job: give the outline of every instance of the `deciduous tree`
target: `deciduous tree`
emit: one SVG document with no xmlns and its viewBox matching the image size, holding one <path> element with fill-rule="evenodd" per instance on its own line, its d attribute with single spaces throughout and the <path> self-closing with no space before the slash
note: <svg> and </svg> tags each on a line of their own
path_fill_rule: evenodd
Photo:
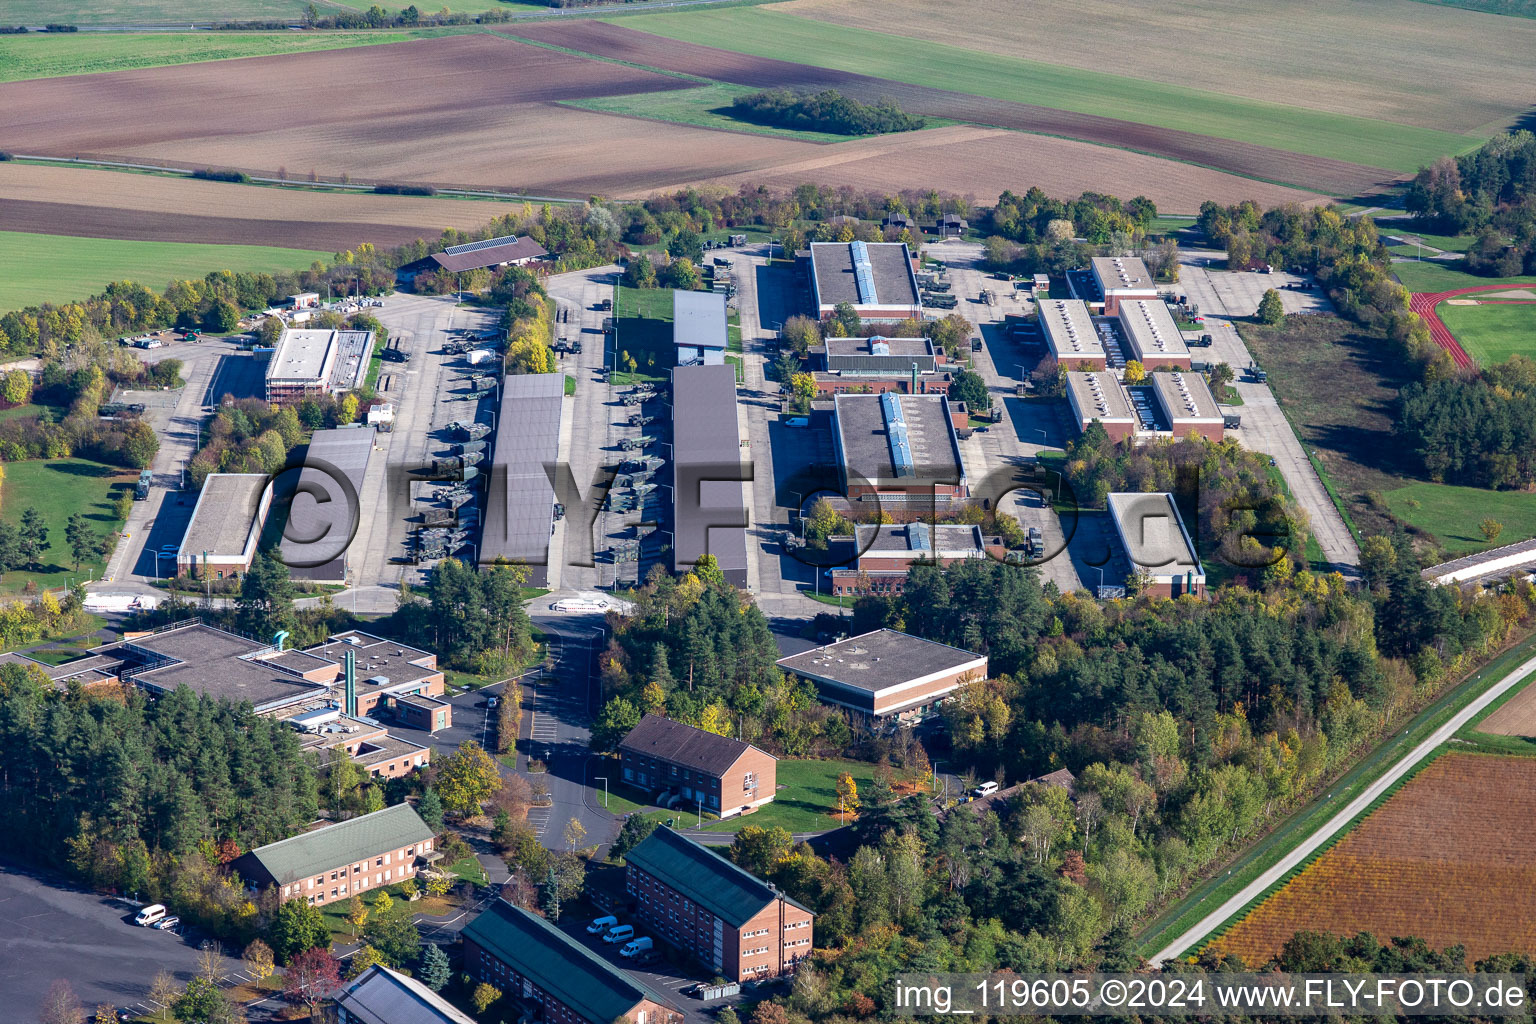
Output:
<svg viewBox="0 0 1536 1024">
<path fill-rule="evenodd" d="M 435 785 L 445 809 L 461 816 L 471 816 L 480 812 L 481 806 L 503 785 L 496 761 L 475 741 L 469 739 L 454 754 L 436 763 Z"/>
</svg>

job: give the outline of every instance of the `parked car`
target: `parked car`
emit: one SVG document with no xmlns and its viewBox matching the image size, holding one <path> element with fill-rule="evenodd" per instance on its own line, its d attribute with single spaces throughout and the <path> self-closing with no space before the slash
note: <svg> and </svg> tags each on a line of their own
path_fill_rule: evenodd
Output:
<svg viewBox="0 0 1536 1024">
<path fill-rule="evenodd" d="M 604 941 L 608 943 L 616 943 L 627 942 L 635 937 L 634 927 L 626 924 L 613 926 L 603 937 Z"/>
<path fill-rule="evenodd" d="M 135 923 L 140 926 L 150 926 L 167 916 L 167 909 L 164 905 L 156 903 L 145 907 L 141 909 L 135 919 Z"/>
<path fill-rule="evenodd" d="M 588 934 L 600 934 L 612 927 L 618 925 L 618 920 L 615 916 L 609 915 L 594 919 L 587 927 Z"/>
<path fill-rule="evenodd" d="M 153 927 L 159 930 L 174 930 L 180 923 L 179 917 L 174 915 L 161 918 Z"/>
<path fill-rule="evenodd" d="M 493 709 L 497 707 L 499 703 L 499 698 L 493 695 L 487 698 L 486 705 L 489 708 Z"/>
<path fill-rule="evenodd" d="M 994 781 L 987 781 L 976 787 L 971 792 L 972 799 L 977 799 L 989 795 L 998 791 L 999 787 L 998 783 Z"/>
</svg>

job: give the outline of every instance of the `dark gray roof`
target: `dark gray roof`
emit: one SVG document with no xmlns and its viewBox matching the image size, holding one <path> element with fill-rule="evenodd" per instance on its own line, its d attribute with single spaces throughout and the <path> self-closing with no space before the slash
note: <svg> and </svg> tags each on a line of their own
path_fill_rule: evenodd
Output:
<svg viewBox="0 0 1536 1024">
<path fill-rule="evenodd" d="M 472 941 L 544 991 L 589 1024 L 612 1024 L 617 1018 L 626 1017 L 643 1000 L 676 1009 L 673 1003 L 636 979 L 613 966 L 540 916 L 499 900 L 462 929 L 465 941 Z"/>
<path fill-rule="evenodd" d="M 488 495 L 479 558 L 485 563 L 500 557 L 533 565 L 547 565 L 555 499 L 551 473 L 558 459 L 564 382 L 564 373 L 505 376 Z"/>
<path fill-rule="evenodd" d="M 337 1005 L 346 1011 L 349 1019 L 364 1024 L 477 1024 L 474 1020 L 415 979 L 407 977 L 381 965 L 374 965 L 346 985 L 336 997 Z"/>
<path fill-rule="evenodd" d="M 183 685 L 210 698 L 249 703 L 259 712 L 287 706 L 326 692 L 326 684 L 310 682 L 285 669 L 289 663 L 281 658 L 270 662 L 254 656 L 271 650 L 270 645 L 200 623 L 195 623 L 94 649 L 95 653 L 121 658 L 131 666 L 122 670 L 135 683 L 151 690 L 169 692 Z"/>
<path fill-rule="evenodd" d="M 736 401 L 735 370 L 732 365 L 696 366 L 677 367 L 673 371 L 673 435 L 676 484 L 674 492 L 674 571 L 685 572 L 702 554 L 712 554 L 727 577 L 735 586 L 745 586 L 747 561 L 746 510 L 739 477 L 743 474 Z"/>
<path fill-rule="evenodd" d="M 375 431 L 365 426 L 315 430 L 307 447 L 291 500 L 286 493 L 274 494 L 274 505 L 286 508 L 292 529 L 283 528 L 280 550 L 293 575 L 302 578 L 342 579 L 342 557 L 354 535 L 364 476 L 374 446 Z M 289 538 L 289 533 L 300 538 L 323 538 L 309 543 L 297 543 Z"/>
<path fill-rule="evenodd" d="M 675 345 L 683 347 L 704 348 L 724 350 L 728 342 L 728 320 L 726 308 L 726 297 L 723 293 L 675 290 L 673 334 Z"/>
<path fill-rule="evenodd" d="M 548 254 L 546 249 L 527 237 L 504 236 L 451 247 L 431 257 L 442 269 L 454 272 L 497 266 L 501 264 L 536 258 Z"/>
<path fill-rule="evenodd" d="M 830 306 L 844 301 L 859 306 L 914 307 L 919 305 L 918 287 L 906 243 L 840 243 L 822 242 L 810 244 L 813 284 L 819 305 Z M 858 281 L 855 258 L 856 247 L 861 247 L 866 254 L 869 273 L 867 280 L 874 294 L 867 296 Z"/>
<path fill-rule="evenodd" d="M 920 372 L 933 371 L 936 367 L 936 354 L 932 342 L 925 338 L 828 338 L 820 349 L 826 370 L 873 371 L 901 374 L 908 373 L 915 362 Z"/>
<path fill-rule="evenodd" d="M 1116 530 L 1133 566 L 1145 568 L 1155 580 L 1193 572 L 1203 581 L 1203 567 L 1183 522 L 1173 495 L 1167 492 L 1116 492 L 1106 495 L 1106 504 Z"/>
<path fill-rule="evenodd" d="M 778 660 L 777 664 L 788 671 L 875 694 L 913 680 L 974 665 L 982 672 L 986 657 L 890 629 L 882 629 Z"/>
<path fill-rule="evenodd" d="M 920 521 L 908 524 L 860 525 L 855 528 L 856 548 L 860 554 L 874 556 L 909 553 L 921 557 L 983 557 L 985 553 L 981 526 L 950 524 L 931 525 Z"/>
<path fill-rule="evenodd" d="M 834 397 L 835 427 L 838 452 L 851 482 L 892 483 L 899 477 L 891 446 L 893 437 L 886 420 L 887 397 L 898 403 L 904 423 L 912 473 L 901 473 L 916 482 L 953 484 L 967 481 L 947 397 L 936 395 L 909 395 L 839 394 Z"/>
<path fill-rule="evenodd" d="M 646 714 L 618 745 L 621 751 L 645 755 L 717 776 L 728 770 L 750 747 L 748 743 L 699 729 L 658 715 Z"/>
<path fill-rule="evenodd" d="M 626 864 L 657 879 L 733 927 L 741 927 L 782 895 L 767 884 L 722 856 L 662 825 L 624 856 Z M 785 901 L 803 910 L 809 909 L 784 896 Z"/>
<path fill-rule="evenodd" d="M 324 871 L 433 838 L 433 833 L 409 804 L 402 803 L 365 815 L 322 827 L 251 851 L 240 859 L 242 872 L 257 881 L 266 880 L 249 873 L 258 866 L 275 884 L 284 885 Z"/>
</svg>

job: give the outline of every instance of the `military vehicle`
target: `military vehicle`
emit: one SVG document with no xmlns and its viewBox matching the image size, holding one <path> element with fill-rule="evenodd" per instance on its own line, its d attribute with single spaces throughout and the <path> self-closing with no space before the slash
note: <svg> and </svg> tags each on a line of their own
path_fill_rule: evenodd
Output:
<svg viewBox="0 0 1536 1024">
<path fill-rule="evenodd" d="M 644 426 L 656 421 L 658 417 L 636 413 L 629 416 L 629 425 L 634 426 Z"/>
<path fill-rule="evenodd" d="M 483 452 L 487 446 L 487 442 L 483 440 L 474 440 L 472 441 L 456 442 L 455 445 L 458 454 L 466 454 Z"/>
<path fill-rule="evenodd" d="M 652 472 L 661 467 L 665 460 L 657 456 L 627 457 L 621 465 L 621 469 L 628 470 L 635 470 L 647 472 Z"/>
<path fill-rule="evenodd" d="M 471 390 L 483 390 L 494 389 L 496 382 L 496 376 L 489 374 L 475 374 L 467 377 L 461 378 L 461 381 L 467 384 Z"/>
<path fill-rule="evenodd" d="M 475 345 L 468 339 L 451 339 L 443 345 L 442 353 L 448 355 L 463 354 L 469 351 Z"/>
<path fill-rule="evenodd" d="M 646 482 L 637 484 L 633 488 L 633 493 L 638 496 L 643 496 L 657 490 L 657 484 Z"/>
<path fill-rule="evenodd" d="M 423 523 L 428 526 L 450 526 L 456 522 L 455 510 L 451 508 L 428 508 L 423 511 Z"/>
<path fill-rule="evenodd" d="M 658 438 L 646 435 L 635 438 L 623 438 L 620 442 L 620 449 L 626 451 L 631 451 L 653 446 L 658 443 Z"/>
<path fill-rule="evenodd" d="M 464 437 L 470 440 L 477 440 L 486 436 L 490 431 L 489 425 L 476 422 L 458 420 L 449 424 L 449 428 L 456 437 Z"/>
<path fill-rule="evenodd" d="M 471 401 L 477 401 L 492 395 L 492 390 L 481 390 L 467 393 L 459 396 L 462 400 Z"/>
</svg>

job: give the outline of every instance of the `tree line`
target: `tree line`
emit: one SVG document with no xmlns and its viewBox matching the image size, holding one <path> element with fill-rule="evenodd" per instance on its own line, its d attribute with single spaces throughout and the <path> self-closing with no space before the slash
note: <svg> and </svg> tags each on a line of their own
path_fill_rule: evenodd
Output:
<svg viewBox="0 0 1536 1024">
<path fill-rule="evenodd" d="M 1477 234 L 1464 259 L 1466 269 L 1473 273 L 1497 277 L 1536 273 L 1536 187 L 1536 135 L 1527 129 L 1495 136 L 1476 151 L 1460 157 L 1443 157 L 1428 167 L 1421 168 L 1405 196 L 1405 206 L 1421 229 L 1452 235 Z"/>
<path fill-rule="evenodd" d="M 928 124 L 923 117 L 906 113 L 894 100 L 883 97 L 871 105 L 857 101 L 832 88 L 811 93 L 778 88 L 735 97 L 729 110 L 733 117 L 755 123 L 799 130 L 846 135 L 869 135 L 920 130 Z"/>
<path fill-rule="evenodd" d="M 1529 488 L 1536 480 L 1536 363 L 1518 354 L 1506 362 L 1455 376 L 1410 383 L 1401 390 L 1397 404 L 1396 432 L 1420 460 L 1425 472 L 1434 480 L 1488 488 Z"/>
</svg>

